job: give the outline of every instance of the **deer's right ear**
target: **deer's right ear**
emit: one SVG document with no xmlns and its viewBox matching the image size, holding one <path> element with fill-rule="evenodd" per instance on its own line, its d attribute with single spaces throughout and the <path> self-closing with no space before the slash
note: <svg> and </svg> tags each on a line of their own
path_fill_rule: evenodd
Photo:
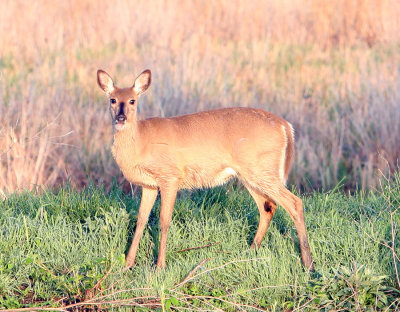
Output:
<svg viewBox="0 0 400 312">
<path fill-rule="evenodd" d="M 110 94 L 115 88 L 112 78 L 104 71 L 100 69 L 97 72 L 97 80 L 98 84 L 103 91 L 108 94 Z"/>
</svg>

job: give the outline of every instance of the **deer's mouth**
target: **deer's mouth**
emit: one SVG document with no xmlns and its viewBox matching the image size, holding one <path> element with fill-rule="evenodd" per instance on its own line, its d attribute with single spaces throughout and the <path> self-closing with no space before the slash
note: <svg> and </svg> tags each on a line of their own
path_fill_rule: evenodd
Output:
<svg viewBox="0 0 400 312">
<path fill-rule="evenodd" d="M 126 116 L 124 115 L 120 115 L 116 117 L 115 122 L 115 129 L 118 131 L 122 130 L 124 127 L 126 123 Z"/>
</svg>

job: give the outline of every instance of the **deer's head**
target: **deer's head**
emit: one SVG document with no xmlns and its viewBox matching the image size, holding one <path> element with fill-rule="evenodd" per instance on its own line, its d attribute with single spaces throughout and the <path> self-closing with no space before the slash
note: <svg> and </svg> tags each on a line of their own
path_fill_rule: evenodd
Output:
<svg viewBox="0 0 400 312">
<path fill-rule="evenodd" d="M 118 131 L 122 130 L 127 123 L 135 123 L 136 121 L 138 97 L 147 90 L 151 83 L 151 70 L 145 70 L 136 78 L 132 87 L 124 88 L 118 88 L 114 83 L 111 77 L 103 70 L 97 70 L 97 82 L 101 89 L 106 93 L 109 98 L 110 104 L 110 110 L 114 127 Z"/>
</svg>

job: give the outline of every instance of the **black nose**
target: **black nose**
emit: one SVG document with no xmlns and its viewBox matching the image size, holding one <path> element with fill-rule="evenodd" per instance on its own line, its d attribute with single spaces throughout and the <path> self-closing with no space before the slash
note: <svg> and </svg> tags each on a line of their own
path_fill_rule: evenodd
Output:
<svg viewBox="0 0 400 312">
<path fill-rule="evenodd" d="M 126 121 L 126 116 L 124 115 L 118 115 L 116 119 L 118 120 L 116 121 L 122 121 L 120 122 Z"/>
</svg>

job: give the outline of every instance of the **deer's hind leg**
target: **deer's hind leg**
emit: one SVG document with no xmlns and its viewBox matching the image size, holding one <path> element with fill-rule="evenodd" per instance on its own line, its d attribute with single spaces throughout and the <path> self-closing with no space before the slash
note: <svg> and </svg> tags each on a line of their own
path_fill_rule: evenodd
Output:
<svg viewBox="0 0 400 312">
<path fill-rule="evenodd" d="M 287 189 L 283 184 L 279 177 L 272 177 L 267 178 L 265 177 L 257 179 L 253 177 L 250 181 L 246 179 L 246 184 L 272 200 L 273 202 L 282 206 L 290 216 L 293 221 L 297 231 L 300 243 L 301 256 L 304 266 L 310 270 L 314 270 L 312 258 L 306 230 L 302 200 Z M 264 229 L 263 227 L 260 232 Z"/>
<path fill-rule="evenodd" d="M 245 186 L 254 200 L 258 208 L 260 216 L 258 228 L 252 244 L 250 248 L 256 248 L 260 247 L 262 241 L 269 226 L 277 207 L 275 203 L 269 198 L 258 191 L 253 189 L 249 186 Z"/>
</svg>

